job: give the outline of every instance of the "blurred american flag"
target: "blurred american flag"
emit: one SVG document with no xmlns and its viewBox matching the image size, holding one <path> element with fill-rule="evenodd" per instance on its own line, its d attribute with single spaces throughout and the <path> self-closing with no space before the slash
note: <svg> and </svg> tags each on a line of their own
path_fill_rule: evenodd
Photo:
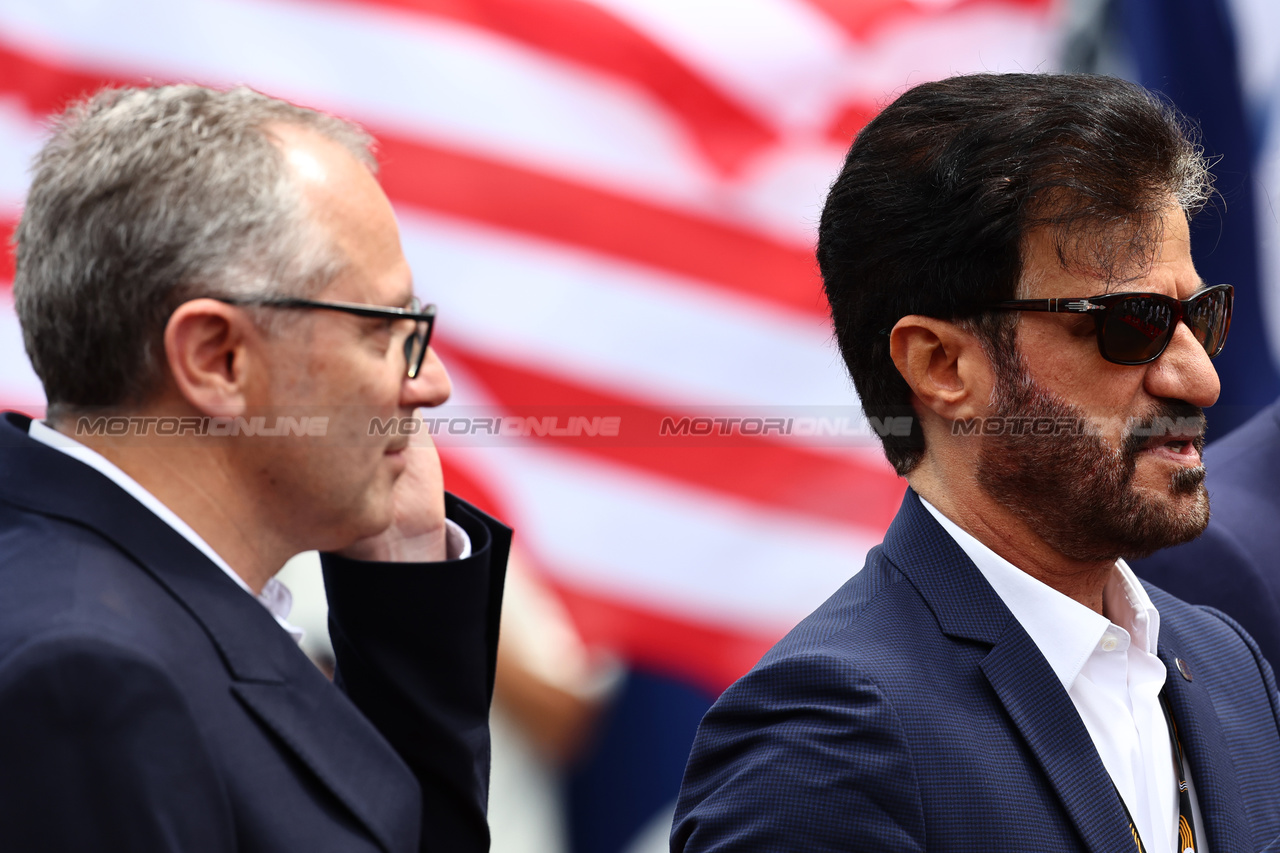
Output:
<svg viewBox="0 0 1280 853">
<path fill-rule="evenodd" d="M 510 521 L 538 569 L 563 597 L 587 642 L 612 647 L 633 662 L 719 690 L 857 569 L 889 523 L 903 489 L 864 428 L 857 437 L 744 436 L 703 442 L 656 435 L 663 417 L 841 417 L 860 422 L 856 400 L 830 336 L 811 247 L 823 197 L 853 134 L 887 100 L 910 84 L 966 71 L 1048 70 L 1054 65 L 1057 4 L 1051 0 L 346 0 L 0 0 L 0 236 L 7 238 L 17 220 L 45 115 L 103 85 L 193 81 L 219 86 L 239 83 L 358 120 L 379 138 L 382 183 L 395 205 L 420 298 L 440 305 L 436 346 L 455 381 L 454 415 L 620 416 L 619 435 L 591 438 L 440 436 L 449 487 Z M 23 352 L 11 298 L 12 258 L 4 252 L 0 267 L 0 404 L 39 414 L 44 398 Z"/>
</svg>

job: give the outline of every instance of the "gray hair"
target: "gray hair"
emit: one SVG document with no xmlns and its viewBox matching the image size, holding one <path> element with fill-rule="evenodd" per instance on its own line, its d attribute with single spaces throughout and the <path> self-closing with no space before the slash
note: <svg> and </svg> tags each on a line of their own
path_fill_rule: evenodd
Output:
<svg viewBox="0 0 1280 853">
<path fill-rule="evenodd" d="M 34 179 L 14 238 L 17 264 L 13 291 L 27 352 L 43 384 L 51 411 L 124 406 L 143 402 L 157 390 L 164 376 L 163 335 L 169 315 L 183 302 L 202 296 L 239 297 L 315 294 L 331 281 L 346 263 L 321 230 L 311 222 L 269 125 L 288 124 L 314 131 L 344 147 L 373 170 L 372 140 L 360 127 L 339 118 L 274 99 L 245 87 L 219 91 L 190 84 L 142 89 L 107 89 L 71 106 L 54 122 L 52 136 L 34 161 Z"/>
</svg>

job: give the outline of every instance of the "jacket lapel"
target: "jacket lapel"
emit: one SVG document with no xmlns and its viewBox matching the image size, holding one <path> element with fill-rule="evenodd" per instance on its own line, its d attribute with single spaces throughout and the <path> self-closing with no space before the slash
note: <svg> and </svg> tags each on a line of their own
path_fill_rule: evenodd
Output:
<svg viewBox="0 0 1280 853">
<path fill-rule="evenodd" d="M 926 510 L 910 488 L 884 542 L 884 552 L 910 581 L 934 613 L 943 632 L 952 638 L 983 643 L 992 648 L 980 665 L 1010 719 L 1030 749 L 1090 852 L 1098 853 L 1133 853 L 1135 847 L 1128 821 L 1115 788 L 1075 707 L 1044 657 L 967 555 Z"/>
<path fill-rule="evenodd" d="M 85 526 L 114 544 L 175 597 L 204 629 L 219 652 L 233 680 L 232 689 L 255 718 L 306 765 L 389 851 L 417 847 L 419 827 L 404 817 L 419 813 L 418 787 L 413 774 L 353 704 L 317 670 L 264 608 L 179 534 L 100 473 L 61 452 L 34 441 L 26 435 L 27 419 L 8 413 L 0 421 L 0 501 Z"/>
<path fill-rule="evenodd" d="M 982 668 L 1009 715 L 1030 748 L 1090 851 L 1122 853 L 1134 853 L 1135 846 L 1120 798 L 1075 707 L 1045 659 L 1021 627 L 1015 624 L 982 662 Z"/>
<path fill-rule="evenodd" d="M 1237 776 L 1213 703 L 1202 683 L 1186 680 L 1180 673 L 1177 660 L 1184 660 L 1193 676 L 1203 662 L 1206 671 L 1213 661 L 1200 661 L 1186 651 L 1186 646 L 1175 627 L 1161 624 L 1158 654 L 1167 669 L 1165 694 L 1186 755 L 1206 835 L 1206 849 L 1217 851 L 1250 849 L 1253 843 L 1248 821 L 1244 813 L 1239 794 L 1233 783 Z"/>
<path fill-rule="evenodd" d="M 294 679 L 276 682 L 237 681 L 231 689 L 252 714 L 283 743 L 343 802 L 387 851 L 418 849 L 420 827 L 404 816 L 418 814 L 420 803 L 419 787 L 415 777 L 357 709 L 316 670 L 321 685 L 303 684 Z"/>
</svg>

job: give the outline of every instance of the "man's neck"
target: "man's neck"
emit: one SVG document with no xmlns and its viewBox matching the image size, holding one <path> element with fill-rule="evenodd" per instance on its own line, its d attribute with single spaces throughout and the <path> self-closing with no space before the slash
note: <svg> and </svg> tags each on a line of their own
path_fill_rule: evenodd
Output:
<svg viewBox="0 0 1280 853">
<path fill-rule="evenodd" d="M 991 498 L 972 477 L 949 471 L 944 478 L 927 461 L 906 477 L 912 488 L 948 518 L 1001 557 L 1027 574 L 1100 614 L 1104 612 L 1104 590 L 1115 566 L 1115 560 L 1081 561 L 1070 558 L 1051 547 L 1025 520 Z"/>
<path fill-rule="evenodd" d="M 198 442 L 189 435 L 169 438 L 152 434 L 117 437 L 74 433 L 73 417 L 51 418 L 48 425 L 96 452 L 125 473 L 193 529 L 256 594 L 298 549 L 281 538 L 267 521 L 268 514 L 245 499 L 253 492 L 240 487 L 233 456 L 219 442 Z M 131 413 L 139 419 L 154 415 L 149 413 Z"/>
</svg>

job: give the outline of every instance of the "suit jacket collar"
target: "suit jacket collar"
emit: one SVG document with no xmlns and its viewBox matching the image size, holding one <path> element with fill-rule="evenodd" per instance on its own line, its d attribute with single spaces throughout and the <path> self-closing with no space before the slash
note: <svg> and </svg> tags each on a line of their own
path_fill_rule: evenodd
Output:
<svg viewBox="0 0 1280 853">
<path fill-rule="evenodd" d="M 1134 843 L 1120 798 L 1070 697 L 1038 648 L 966 554 L 927 511 L 910 488 L 884 540 L 884 555 L 901 571 L 933 612 L 943 633 L 955 639 L 981 643 L 990 647 L 980 666 L 1010 720 L 1028 746 L 1084 842 L 1084 849 L 1098 853 L 1133 853 Z"/>
<path fill-rule="evenodd" d="M 1127 833 L 1127 820 L 1095 748 L 1068 695 L 1037 648 L 964 552 L 927 511 L 910 489 L 884 541 L 884 553 L 909 580 L 934 613 L 944 634 L 993 646 L 981 665 L 1010 717 L 1039 760 L 1091 850 L 1134 850 Z M 1201 666 L 1212 667 L 1213 661 L 1199 661 L 1184 632 L 1167 607 L 1162 612 L 1158 653 L 1168 672 L 1164 691 L 1189 762 L 1209 850 L 1244 850 L 1252 844 L 1249 826 L 1234 785 L 1235 773 L 1216 710 L 1203 682 L 1189 681 L 1181 675 L 1177 662 L 1181 658 L 1193 673 Z M 1124 828 L 1124 836 L 1118 839 L 1115 827 Z"/>
<path fill-rule="evenodd" d="M 1016 621 L 1006 606 L 963 550 L 926 510 L 913 490 L 908 488 L 898 513 L 886 534 L 883 544 L 884 554 L 909 580 L 933 612 L 943 632 L 955 638 L 995 644 Z"/>
<path fill-rule="evenodd" d="M 236 679 L 271 682 L 283 680 L 296 654 L 282 655 L 279 643 L 264 641 L 264 635 L 274 640 L 280 631 L 265 609 L 166 523 L 99 472 L 60 452 L 27 437 L 28 418 L 8 412 L 0 422 L 0 500 L 92 529 L 133 559 L 184 604 L 209 634 Z"/>
<path fill-rule="evenodd" d="M 96 470 L 27 436 L 28 418 L 8 412 L 0 420 L 0 501 L 88 528 L 112 543 L 176 598 L 204 629 L 234 679 L 233 690 L 254 716 L 303 761 L 389 850 L 407 849 L 417 845 L 418 826 L 406 826 L 402 815 L 417 813 L 417 785 L 413 775 L 362 714 L 310 663 L 265 608 L 175 530 Z M 389 780 L 389 784 L 366 785 L 366 780 Z"/>
</svg>

